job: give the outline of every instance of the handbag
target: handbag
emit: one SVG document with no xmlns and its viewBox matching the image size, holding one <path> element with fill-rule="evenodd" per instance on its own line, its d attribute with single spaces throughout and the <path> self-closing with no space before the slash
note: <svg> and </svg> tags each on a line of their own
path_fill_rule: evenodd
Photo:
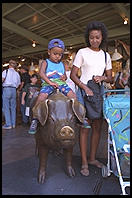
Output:
<svg viewBox="0 0 132 198">
<path fill-rule="evenodd" d="M 101 118 L 103 115 L 103 86 L 102 82 L 101 85 L 97 83 L 96 84 L 94 80 L 90 80 L 87 82 L 87 86 L 93 91 L 93 96 L 87 96 L 84 90 L 82 89 L 81 88 L 82 95 L 84 99 L 84 104 L 86 111 L 86 117 L 92 120 Z"/>
</svg>

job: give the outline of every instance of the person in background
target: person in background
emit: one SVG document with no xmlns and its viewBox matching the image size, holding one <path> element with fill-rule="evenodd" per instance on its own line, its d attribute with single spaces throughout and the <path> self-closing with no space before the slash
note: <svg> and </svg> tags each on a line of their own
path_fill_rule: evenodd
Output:
<svg viewBox="0 0 132 198">
<path fill-rule="evenodd" d="M 20 69 L 21 79 L 21 84 L 19 90 L 20 105 L 20 107 L 22 118 L 22 125 L 25 125 L 23 126 L 27 125 L 28 121 L 28 118 L 25 114 L 25 110 L 26 106 L 22 104 L 21 105 L 22 95 L 23 89 L 25 88 L 26 84 L 30 83 L 30 76 L 28 72 L 28 67 L 26 65 L 22 65 Z"/>
<path fill-rule="evenodd" d="M 57 89 L 65 95 L 70 98 L 76 98 L 76 95 L 69 86 L 65 82 L 67 78 L 66 76 L 65 69 L 64 65 L 61 60 L 62 59 L 65 47 L 64 43 L 62 40 L 58 39 L 53 39 L 49 42 L 48 47 L 48 52 L 49 58 L 43 61 L 41 65 L 39 73 L 42 80 L 42 87 L 34 107 L 33 108 L 33 118 L 31 123 L 30 128 L 28 132 L 30 134 L 35 134 L 37 130 L 38 121 L 35 116 L 36 111 L 37 113 L 38 106 L 42 100 L 43 101 L 46 100 L 48 96 L 54 92 Z"/>
<path fill-rule="evenodd" d="M 130 88 L 130 82 L 129 81 L 130 77 L 130 73 L 128 69 L 129 68 L 123 67 L 122 67 L 121 71 L 117 72 L 114 79 L 114 83 L 115 89 L 125 89 Z M 126 92 L 124 91 L 120 90 L 122 91 L 118 91 L 115 93 L 119 94 L 123 94 Z"/>
<path fill-rule="evenodd" d="M 5 118 L 5 123 L 2 127 L 2 129 L 8 129 L 15 128 L 16 126 L 16 90 L 19 86 L 21 82 L 19 73 L 15 71 L 17 64 L 15 60 L 10 60 L 9 63 L 9 68 L 6 76 L 6 71 L 5 69 L 2 73 L 3 90 L 2 97 L 3 102 L 2 104 L 3 106 L 3 110 Z"/>
<path fill-rule="evenodd" d="M 122 69 L 126 69 L 128 74 L 130 75 L 130 46 L 128 45 L 124 42 L 120 40 L 117 40 L 117 42 L 123 46 L 128 57 L 128 59 L 123 61 L 122 65 Z"/>
<path fill-rule="evenodd" d="M 25 116 L 27 116 L 27 119 L 28 121 L 30 108 L 31 99 L 37 96 L 39 92 L 40 88 L 40 86 L 41 85 L 37 84 L 38 79 L 38 75 L 36 74 L 34 74 L 30 77 L 31 83 L 27 83 L 23 89 L 22 96 L 21 105 L 25 106 Z"/>
<path fill-rule="evenodd" d="M 129 87 L 128 84 L 128 80 L 130 75 L 129 74 L 126 69 L 123 69 L 123 70 L 120 75 L 119 80 L 119 84 L 121 87 L 121 88 L 125 89 Z"/>
<path fill-rule="evenodd" d="M 100 84 L 103 81 L 108 83 L 109 82 L 113 83 L 112 82 L 112 68 L 110 55 L 106 52 L 107 59 L 107 63 L 105 66 L 105 55 L 103 50 L 101 49 L 106 45 L 107 37 L 107 30 L 104 24 L 100 22 L 96 21 L 94 21 L 89 23 L 86 29 L 85 39 L 87 44 L 87 47 L 81 49 L 77 52 L 73 65 L 71 72 L 71 78 L 78 87 L 78 89 L 76 93 L 78 101 L 82 104 L 84 105 L 84 98 L 83 98 L 81 93 L 81 89 L 83 89 L 87 95 L 92 96 L 93 94 L 92 90 L 86 86 L 88 81 L 93 79 L 95 82 Z M 102 118 L 93 120 L 88 119 L 88 126 L 81 127 L 80 134 L 80 147 L 82 162 L 81 171 L 80 171 L 82 175 L 86 176 L 90 175 L 89 174 L 88 164 L 94 165 L 99 168 L 102 168 L 103 164 L 96 159 L 96 153 L 98 146 L 101 134 L 101 128 L 103 119 Z M 89 159 L 87 159 L 88 136 L 88 134 L 89 130 L 90 126 L 92 129 L 90 145 L 90 150 Z M 81 70 L 81 75 L 79 79 L 78 77 L 78 72 L 80 68 Z M 105 76 L 104 74 L 105 71 Z"/>
<path fill-rule="evenodd" d="M 71 79 L 70 76 L 71 70 L 70 65 L 68 60 L 64 60 L 66 61 L 63 61 L 65 68 L 67 78 L 66 82 L 68 86 L 72 89 L 74 93 L 76 92 L 75 87 L 76 89 L 75 84 Z"/>
<path fill-rule="evenodd" d="M 19 90 L 20 90 L 21 92 L 22 88 L 24 88 L 27 83 L 30 83 L 30 76 L 28 72 L 28 68 L 25 64 L 23 65 L 22 65 L 20 69 L 21 83 Z"/>
</svg>

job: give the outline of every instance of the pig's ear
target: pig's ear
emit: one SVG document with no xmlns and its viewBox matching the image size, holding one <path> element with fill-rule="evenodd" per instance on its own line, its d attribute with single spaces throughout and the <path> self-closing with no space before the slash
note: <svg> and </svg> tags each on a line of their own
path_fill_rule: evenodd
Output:
<svg viewBox="0 0 132 198">
<path fill-rule="evenodd" d="M 35 112 L 35 117 L 38 119 L 42 126 L 44 126 L 45 122 L 46 123 L 48 115 L 48 101 L 50 100 L 46 99 L 45 101 L 39 103 L 37 110 L 36 114 Z"/>
<path fill-rule="evenodd" d="M 86 111 L 83 105 L 76 100 L 75 99 L 71 99 L 72 103 L 72 108 L 75 115 L 82 124 L 83 122 L 85 117 Z"/>
</svg>

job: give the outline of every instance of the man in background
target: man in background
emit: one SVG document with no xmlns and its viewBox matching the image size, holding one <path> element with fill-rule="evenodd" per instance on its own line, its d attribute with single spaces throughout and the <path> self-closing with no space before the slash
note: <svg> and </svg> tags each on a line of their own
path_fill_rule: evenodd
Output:
<svg viewBox="0 0 132 198">
<path fill-rule="evenodd" d="M 15 128 L 16 124 L 16 90 L 20 84 L 21 83 L 20 78 L 20 77 L 19 73 L 15 71 L 15 69 L 17 65 L 16 61 L 12 60 L 9 61 L 9 66 L 8 71 L 4 70 L 2 73 L 2 79 L 3 85 L 2 83 L 3 89 L 2 97 L 3 103 L 2 102 L 3 107 L 3 111 L 5 118 L 5 124 L 1 127 L 4 129 L 8 129 Z"/>
<path fill-rule="evenodd" d="M 20 101 L 20 107 L 22 119 L 22 125 L 26 126 L 28 122 L 28 118 L 25 114 L 25 107 L 26 109 L 25 105 L 23 105 L 21 104 L 22 96 L 23 91 L 25 87 L 29 82 L 30 84 L 30 76 L 28 72 L 28 67 L 26 65 L 22 65 L 20 69 L 21 83 L 19 90 L 20 91 L 19 95 Z"/>
</svg>

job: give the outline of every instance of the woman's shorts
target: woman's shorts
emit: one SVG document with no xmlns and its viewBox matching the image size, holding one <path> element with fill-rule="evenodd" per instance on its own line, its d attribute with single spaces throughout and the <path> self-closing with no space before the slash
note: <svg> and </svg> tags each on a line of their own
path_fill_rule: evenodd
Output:
<svg viewBox="0 0 132 198">
<path fill-rule="evenodd" d="M 81 92 L 81 88 L 80 90 L 79 86 L 76 92 L 77 99 L 84 107 L 84 100 Z"/>
<path fill-rule="evenodd" d="M 47 93 L 49 95 L 53 93 L 56 89 L 52 86 L 48 85 L 50 86 L 46 85 L 48 86 L 43 86 L 40 91 L 40 93 Z M 67 84 L 62 84 L 64 85 L 60 85 L 58 88 L 60 92 L 67 96 L 68 92 L 72 90 Z"/>
</svg>

